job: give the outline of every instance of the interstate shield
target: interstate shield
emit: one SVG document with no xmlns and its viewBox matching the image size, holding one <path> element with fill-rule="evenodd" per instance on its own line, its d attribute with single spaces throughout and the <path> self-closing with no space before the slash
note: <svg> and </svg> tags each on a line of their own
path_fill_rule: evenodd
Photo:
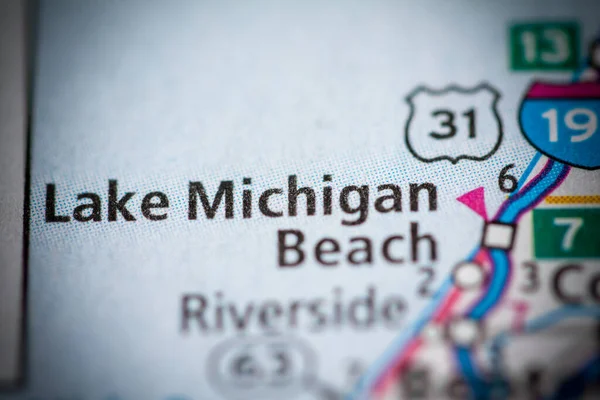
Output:
<svg viewBox="0 0 600 400">
<path fill-rule="evenodd" d="M 523 134 L 530 143 L 541 152 L 552 158 L 573 166 L 588 169 L 595 169 L 600 168 L 600 134 L 599 130 L 600 108 L 600 85 L 593 82 L 578 82 L 563 84 L 535 82 L 529 87 L 521 106 L 519 116 L 519 120 Z"/>
</svg>

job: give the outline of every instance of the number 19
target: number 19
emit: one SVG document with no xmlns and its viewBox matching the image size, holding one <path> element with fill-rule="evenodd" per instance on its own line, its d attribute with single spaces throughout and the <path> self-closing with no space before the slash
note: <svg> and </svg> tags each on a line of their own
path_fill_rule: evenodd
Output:
<svg viewBox="0 0 600 400">
<path fill-rule="evenodd" d="M 566 113 L 564 117 L 564 123 L 568 129 L 575 131 L 584 132 L 570 137 L 570 142 L 581 142 L 588 139 L 597 131 L 598 123 L 597 115 L 592 110 L 583 108 L 575 108 Z M 549 142 L 558 142 L 558 111 L 553 108 L 542 114 L 543 118 L 548 120 L 549 126 Z M 586 122 L 580 123 L 574 120 L 579 116 L 586 116 Z"/>
</svg>

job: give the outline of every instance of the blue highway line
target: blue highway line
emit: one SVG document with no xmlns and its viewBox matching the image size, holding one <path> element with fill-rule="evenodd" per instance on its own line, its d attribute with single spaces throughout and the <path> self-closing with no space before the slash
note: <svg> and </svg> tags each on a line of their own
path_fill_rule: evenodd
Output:
<svg viewBox="0 0 600 400">
<path fill-rule="evenodd" d="M 451 278 L 447 278 L 436 293 L 431 303 L 423 312 L 419 319 L 408 329 L 403 332 L 389 347 L 386 351 L 361 378 L 353 391 L 347 398 L 357 400 L 365 397 L 380 374 L 406 345 L 421 331 L 444 301 L 453 284 Z M 490 255 L 494 265 L 494 278 L 489 287 L 487 294 L 473 309 L 470 313 L 471 318 L 480 319 L 498 302 L 501 297 L 510 273 L 510 261 L 506 252 L 502 250 L 491 250 Z M 508 199 L 509 204 L 500 217 L 505 219 L 500 222 L 510 223 L 517 219 L 530 205 L 535 203 L 540 195 L 545 196 L 546 191 L 551 188 L 566 167 L 556 162 L 550 174 L 528 188 L 528 194 L 513 192 L 520 195 Z M 470 381 L 474 383 L 478 391 L 485 387 L 477 376 L 475 365 L 470 358 L 470 353 L 468 349 L 457 349 L 457 358 L 463 370 L 469 373 Z M 541 157 L 541 153 L 536 153 L 520 178 L 516 188 L 521 188 Z M 467 259 L 472 259 L 480 249 L 476 247 Z"/>
<path fill-rule="evenodd" d="M 455 353 L 458 363 L 461 367 L 461 371 L 469 387 L 475 396 L 476 399 L 482 399 L 487 397 L 489 387 L 488 382 L 481 378 L 474 361 L 471 356 L 471 352 L 469 348 L 457 347 Z"/>
<path fill-rule="evenodd" d="M 491 261 L 494 267 L 493 279 L 490 283 L 484 296 L 472 309 L 468 314 L 469 318 L 477 320 L 481 319 L 498 303 L 505 289 L 510 273 L 510 261 L 506 251 L 497 249 L 489 251 Z"/>
<path fill-rule="evenodd" d="M 575 399 L 580 398 L 585 393 L 586 385 L 590 382 L 597 382 L 600 378 L 600 355 L 595 355 L 592 359 L 585 364 L 578 372 L 571 376 L 560 385 L 558 390 L 551 398 L 552 400 Z"/>
<path fill-rule="evenodd" d="M 381 373 L 406 346 L 423 328 L 427 324 L 439 307 L 445 300 L 447 293 L 452 289 L 453 283 L 451 278 L 447 278 L 435 294 L 431 304 L 427 306 L 418 320 L 409 328 L 403 331 L 401 335 L 388 347 L 385 352 L 365 374 L 360 379 L 352 393 L 346 397 L 349 400 L 356 400 L 368 398 L 369 394 L 368 392 Z"/>
<path fill-rule="evenodd" d="M 534 333 L 549 328 L 566 319 L 575 318 L 593 318 L 600 319 L 600 308 L 592 306 L 566 306 L 552 311 L 524 324 L 523 329 L 523 333 Z M 510 331 L 506 331 L 495 336 L 492 340 L 492 347 L 496 347 L 500 348 L 505 346 L 514 334 Z"/>
<path fill-rule="evenodd" d="M 557 181 L 560 181 L 567 171 L 569 167 L 563 164 L 556 162 L 552 162 L 549 173 L 533 185 L 527 188 L 528 192 L 521 197 L 517 198 L 503 211 L 499 217 L 499 221 L 506 223 L 515 223 L 520 216 L 533 204 L 537 203 L 540 199 L 546 196 L 548 191 L 553 189 Z M 509 278 L 510 270 L 510 259 L 507 251 L 500 249 L 494 249 L 489 251 L 493 267 L 493 278 L 484 297 L 475 305 L 469 314 L 470 317 L 479 320 L 497 304 L 501 297 Z"/>
<path fill-rule="evenodd" d="M 542 155 L 542 153 L 538 152 L 536 152 L 536 153 L 523 173 L 520 177 L 517 186 L 516 190 L 509 196 L 511 196 L 517 193 L 522 187 L 525 183 L 528 177 L 536 166 Z"/>
<path fill-rule="evenodd" d="M 422 313 L 418 320 L 408 329 L 403 332 L 388 348 L 384 353 L 364 375 L 359 380 L 354 389 L 346 398 L 346 400 L 356 400 L 363 399 L 368 397 L 368 390 L 374 383 L 379 375 L 408 343 L 410 340 L 414 339 L 431 319 L 437 310 L 444 301 L 448 293 L 453 288 L 453 283 L 451 277 L 447 277 L 440 287 L 435 293 L 431 302 Z M 478 252 L 480 248 L 476 247 L 466 258 L 472 260 Z"/>
<path fill-rule="evenodd" d="M 546 329 L 550 328 L 564 320 L 575 318 L 591 318 L 600 319 L 600 308 L 591 306 L 566 306 L 550 312 L 525 323 L 523 327 L 523 333 L 531 334 Z M 594 366 L 586 364 L 581 371 L 567 379 L 551 399 L 574 399 L 581 396 L 575 392 L 579 389 L 582 389 L 587 381 L 599 378 L 600 368 L 600 360 L 596 359 Z M 495 336 L 491 341 L 490 350 L 499 352 L 504 348 L 517 333 L 509 331 L 505 331 Z M 494 364 L 494 375 L 500 376 L 499 364 Z M 582 382 L 582 377 L 588 379 Z"/>
<path fill-rule="evenodd" d="M 507 200 L 507 204 L 503 208 L 497 220 L 503 223 L 516 223 L 522 214 L 542 199 L 555 188 L 569 171 L 569 167 L 561 163 L 550 160 L 544 170 L 549 169 L 546 173 L 533 181 L 521 192 Z M 493 271 L 492 279 L 484 296 L 472 309 L 468 316 L 479 321 L 496 305 L 501 298 L 510 276 L 510 259 L 506 250 L 494 249 L 489 252 L 492 263 Z M 488 398 L 488 387 L 478 373 L 471 352 L 467 349 L 456 347 L 455 352 L 461 371 L 470 385 L 473 397 L 478 400 Z"/>
<path fill-rule="evenodd" d="M 529 187 L 527 192 L 510 203 L 499 217 L 498 220 L 503 223 L 514 223 L 518 219 L 520 215 L 539 200 L 543 198 L 549 190 L 553 189 L 556 182 L 561 179 L 564 174 L 568 171 L 569 167 L 559 162 L 553 162 L 549 173 L 533 186 Z"/>
</svg>

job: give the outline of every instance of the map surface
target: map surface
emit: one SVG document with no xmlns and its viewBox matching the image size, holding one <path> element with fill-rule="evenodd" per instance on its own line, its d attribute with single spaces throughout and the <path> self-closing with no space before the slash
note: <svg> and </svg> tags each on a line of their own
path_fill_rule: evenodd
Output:
<svg viewBox="0 0 600 400">
<path fill-rule="evenodd" d="M 31 187 L 27 326 L 27 378 L 24 390 L 1 396 L 8 399 L 460 399 L 592 399 L 600 374 L 599 329 L 600 307 L 600 126 L 600 4 L 592 2 L 449 2 L 151 2 L 40 2 L 31 133 Z"/>
</svg>

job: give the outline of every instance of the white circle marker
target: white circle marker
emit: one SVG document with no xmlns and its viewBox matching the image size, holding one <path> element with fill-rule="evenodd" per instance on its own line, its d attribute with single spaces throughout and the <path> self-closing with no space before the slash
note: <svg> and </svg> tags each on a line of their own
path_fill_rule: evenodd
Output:
<svg viewBox="0 0 600 400">
<path fill-rule="evenodd" d="M 443 333 L 440 325 L 428 324 L 423 328 L 422 335 L 428 343 L 429 342 L 439 342 L 441 341 L 443 337 Z"/>
<path fill-rule="evenodd" d="M 471 290 L 480 288 L 484 283 L 486 275 L 481 265 L 473 262 L 465 262 L 457 265 L 452 273 L 454 284 L 462 290 Z"/>
<path fill-rule="evenodd" d="M 467 318 L 462 319 L 456 319 L 450 322 L 448 333 L 450 340 L 456 345 L 462 347 L 472 347 L 480 338 L 480 324 L 475 320 Z"/>
</svg>

